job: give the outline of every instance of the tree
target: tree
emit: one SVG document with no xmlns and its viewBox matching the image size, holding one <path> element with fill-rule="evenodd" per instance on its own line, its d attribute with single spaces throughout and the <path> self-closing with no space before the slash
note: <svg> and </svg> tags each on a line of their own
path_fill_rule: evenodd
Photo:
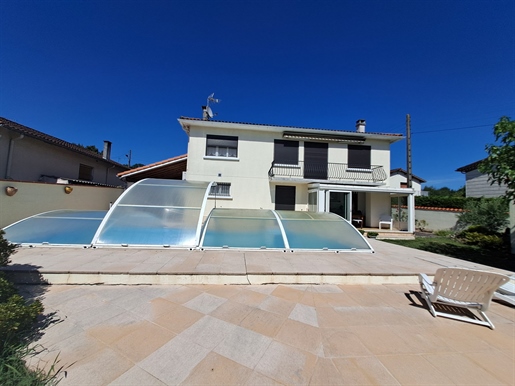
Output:
<svg viewBox="0 0 515 386">
<path fill-rule="evenodd" d="M 485 149 L 488 151 L 488 157 L 478 165 L 478 170 L 489 175 L 489 180 L 491 184 L 496 183 L 500 185 L 506 185 L 507 189 L 505 196 L 509 201 L 515 201 L 515 122 L 508 117 L 504 116 L 500 120 L 494 127 L 494 131 L 495 139 L 497 144 L 486 145 Z"/>
<path fill-rule="evenodd" d="M 432 186 L 426 186 L 421 190 L 428 192 L 428 195 L 432 197 L 465 197 L 465 188 L 464 186 L 456 190 L 451 189 L 447 187 L 437 188 L 436 188 Z"/>
<path fill-rule="evenodd" d="M 470 226 L 482 226 L 494 232 L 502 232 L 509 223 L 508 206 L 506 200 L 500 197 L 492 198 L 485 198 L 483 197 L 478 200 L 468 201 L 465 205 L 464 212 L 457 215 L 458 219 L 456 226 L 459 231 Z"/>
<path fill-rule="evenodd" d="M 87 146 L 77 143 L 75 143 L 75 145 L 80 147 L 86 150 L 87 150 L 91 151 L 95 153 L 101 154 L 100 150 L 94 145 L 87 145 Z"/>
</svg>

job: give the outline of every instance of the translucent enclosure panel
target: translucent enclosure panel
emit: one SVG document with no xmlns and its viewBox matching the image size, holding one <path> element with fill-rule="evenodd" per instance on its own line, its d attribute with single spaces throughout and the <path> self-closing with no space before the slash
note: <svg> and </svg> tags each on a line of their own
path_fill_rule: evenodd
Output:
<svg viewBox="0 0 515 386">
<path fill-rule="evenodd" d="M 232 248 L 283 248 L 285 247 L 281 232 L 276 218 L 272 212 L 267 210 L 223 209 L 214 209 L 209 217 L 202 246 L 205 247 L 222 247 L 226 246 Z"/>
<path fill-rule="evenodd" d="M 371 248 L 358 231 L 350 224 L 339 217 L 331 213 L 294 212 L 290 211 L 276 211 L 281 220 L 291 249 L 325 249 L 344 250 L 351 249 L 366 250 L 370 251 Z"/>
<path fill-rule="evenodd" d="M 196 234 L 198 221 L 201 209 L 166 208 L 154 207 L 118 206 L 104 226 L 95 244 L 103 245 L 163 245 L 192 247 L 196 246 Z"/>
<path fill-rule="evenodd" d="M 111 245 L 164 246 L 195 247 L 198 243 L 200 217 L 206 194 L 208 183 L 193 183 L 185 181 L 175 180 L 146 179 L 136 183 L 122 195 L 112 208 L 98 232 L 94 245 Z"/>
<path fill-rule="evenodd" d="M 59 210 L 45 213 L 28 218 L 5 228 L 5 236 L 8 241 L 18 244 L 39 244 L 46 243 L 56 245 L 90 245 L 94 235 L 107 211 L 75 211 Z"/>
<path fill-rule="evenodd" d="M 207 184 L 201 185 L 192 185 L 152 184 L 142 183 L 135 186 L 120 199 L 119 204 L 145 206 L 143 205 L 160 206 L 187 207 L 200 207 L 202 203 L 206 190 Z"/>
</svg>

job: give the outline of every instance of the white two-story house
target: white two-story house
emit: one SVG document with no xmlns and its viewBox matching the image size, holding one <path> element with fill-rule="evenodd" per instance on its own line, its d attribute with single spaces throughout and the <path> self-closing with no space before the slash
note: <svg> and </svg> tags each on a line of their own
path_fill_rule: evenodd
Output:
<svg viewBox="0 0 515 386">
<path fill-rule="evenodd" d="M 189 181 L 214 181 L 216 186 L 212 187 L 210 195 L 212 207 L 270 209 L 304 211 L 324 211 L 337 213 L 350 221 L 359 212 L 366 227 L 378 227 L 380 216 L 391 214 L 391 196 L 408 196 L 408 232 L 414 232 L 414 189 L 394 187 L 390 182 L 390 144 L 405 138 L 400 134 L 390 134 L 366 132 L 364 119 L 357 121 L 356 130 L 349 131 L 291 127 L 261 124 L 240 123 L 181 117 L 178 121 L 189 137 L 186 170 L 183 177 Z"/>
</svg>

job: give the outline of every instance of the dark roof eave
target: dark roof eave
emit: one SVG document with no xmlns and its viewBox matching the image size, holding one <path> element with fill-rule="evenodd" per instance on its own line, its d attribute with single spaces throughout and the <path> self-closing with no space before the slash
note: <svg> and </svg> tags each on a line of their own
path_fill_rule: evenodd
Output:
<svg viewBox="0 0 515 386">
<path fill-rule="evenodd" d="M 467 165 L 461 167 L 455 170 L 458 172 L 465 173 L 466 173 L 477 169 L 480 164 L 485 160 L 483 159 L 478 161 L 477 161 Z"/>
<path fill-rule="evenodd" d="M 402 139 L 405 137 L 401 134 L 395 133 L 388 133 L 366 132 L 363 133 L 354 131 L 346 130 L 337 130 L 318 128 L 306 128 L 294 126 L 287 126 L 271 124 L 260 124 L 256 123 L 236 122 L 230 121 L 210 120 L 206 121 L 206 120 L 199 118 L 194 118 L 181 116 L 178 120 L 184 120 L 196 122 L 206 122 L 227 124 L 242 125 L 269 127 L 300 130 L 305 131 L 331 132 L 336 134 L 341 133 L 352 135 L 367 137 L 374 136 L 378 136 L 386 138 L 391 137 L 391 141 L 394 142 Z"/>
<path fill-rule="evenodd" d="M 100 154 L 91 151 L 69 142 L 60 139 L 12 121 L 5 118 L 0 117 L 0 125 L 7 128 L 7 129 L 31 138 L 56 146 L 99 160 L 118 167 L 127 169 L 127 167 L 117 162 L 105 158 Z"/>
</svg>

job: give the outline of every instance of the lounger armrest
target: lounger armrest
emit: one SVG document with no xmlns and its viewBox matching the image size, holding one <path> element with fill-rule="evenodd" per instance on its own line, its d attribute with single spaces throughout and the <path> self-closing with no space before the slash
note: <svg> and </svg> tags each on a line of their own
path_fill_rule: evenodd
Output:
<svg viewBox="0 0 515 386">
<path fill-rule="evenodd" d="M 422 273 L 420 273 L 419 276 L 419 281 L 421 285 L 428 293 L 432 295 L 434 291 L 434 288 L 433 283 L 426 274 Z"/>
</svg>

